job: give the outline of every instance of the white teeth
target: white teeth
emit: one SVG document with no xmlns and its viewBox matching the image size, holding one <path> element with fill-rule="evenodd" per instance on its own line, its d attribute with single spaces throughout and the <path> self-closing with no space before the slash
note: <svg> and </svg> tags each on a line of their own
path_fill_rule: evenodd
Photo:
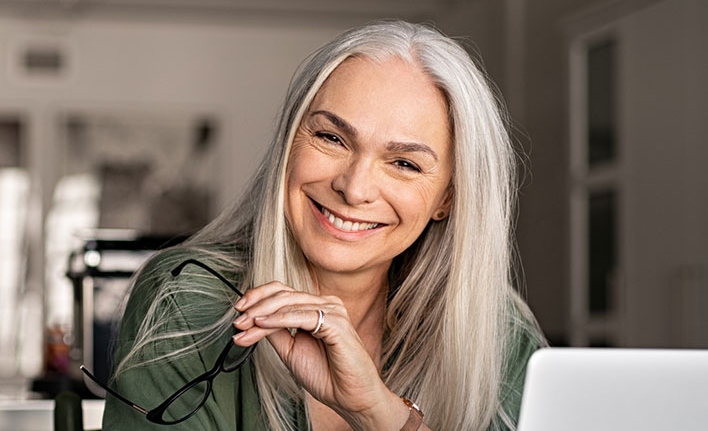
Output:
<svg viewBox="0 0 708 431">
<path fill-rule="evenodd" d="M 328 210 L 322 206 L 322 212 L 328 219 L 333 225 L 339 229 L 352 232 L 356 231 L 369 230 L 376 228 L 378 225 L 378 223 L 362 223 L 358 222 L 346 221 L 334 215 Z"/>
</svg>

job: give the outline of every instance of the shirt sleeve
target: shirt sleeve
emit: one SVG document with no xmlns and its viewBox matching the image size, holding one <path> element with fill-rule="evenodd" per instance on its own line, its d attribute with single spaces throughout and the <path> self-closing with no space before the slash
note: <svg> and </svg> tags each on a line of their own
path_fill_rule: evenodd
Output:
<svg viewBox="0 0 708 431">
<path fill-rule="evenodd" d="M 143 364 L 122 373 L 110 383 L 112 388 L 128 399 L 147 410 L 155 408 L 187 383 L 213 367 L 217 357 L 230 338 L 226 335 L 205 349 L 198 350 L 191 336 L 176 337 L 144 348 L 139 359 Z M 116 344 L 115 362 L 121 360 L 133 346 L 138 329 L 145 318 L 152 302 L 156 299 L 163 278 L 156 269 L 162 265 L 151 263 L 138 276 L 128 301 Z M 233 391 L 218 389 L 219 399 L 212 394 L 200 410 L 184 422 L 169 426 L 170 431 L 235 429 Z M 152 423 L 143 414 L 108 394 L 106 400 L 102 429 L 108 431 L 165 430 L 165 426 Z M 164 325 L 165 333 L 172 333 L 189 329 L 189 322 L 180 312 L 168 313 L 170 320 Z M 187 348 L 187 353 L 168 360 L 149 361 L 158 357 L 168 350 L 176 351 Z M 183 300 L 199 300 L 199 294 L 192 298 L 187 297 Z M 184 282 L 190 282 L 186 276 Z M 180 304 L 174 304 L 178 310 Z"/>
<path fill-rule="evenodd" d="M 501 414 L 497 416 L 489 431 L 513 431 L 518 422 L 528 361 L 533 353 L 546 344 L 542 334 L 536 323 L 523 316 L 516 310 L 507 347 L 506 358 L 503 371 L 503 379 L 500 391 Z"/>
</svg>

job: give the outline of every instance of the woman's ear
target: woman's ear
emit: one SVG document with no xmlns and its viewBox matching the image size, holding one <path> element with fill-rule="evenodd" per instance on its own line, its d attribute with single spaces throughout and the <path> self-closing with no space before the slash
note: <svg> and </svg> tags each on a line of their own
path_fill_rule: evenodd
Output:
<svg viewBox="0 0 708 431">
<path fill-rule="evenodd" d="M 433 215 L 432 219 L 436 221 L 441 221 L 449 216 L 453 201 L 453 189 L 452 185 L 449 185 L 446 190 L 443 198 L 439 207 L 435 211 Z"/>
</svg>

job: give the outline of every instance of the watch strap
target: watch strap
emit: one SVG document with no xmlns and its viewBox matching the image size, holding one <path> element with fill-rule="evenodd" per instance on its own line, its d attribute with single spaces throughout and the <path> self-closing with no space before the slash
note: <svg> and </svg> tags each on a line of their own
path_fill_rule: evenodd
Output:
<svg viewBox="0 0 708 431">
<path fill-rule="evenodd" d="M 424 415 L 420 408 L 416 404 L 410 400 L 404 397 L 401 398 L 405 405 L 409 408 L 409 415 L 407 421 L 401 429 L 400 431 L 418 431 L 423 422 Z"/>
</svg>

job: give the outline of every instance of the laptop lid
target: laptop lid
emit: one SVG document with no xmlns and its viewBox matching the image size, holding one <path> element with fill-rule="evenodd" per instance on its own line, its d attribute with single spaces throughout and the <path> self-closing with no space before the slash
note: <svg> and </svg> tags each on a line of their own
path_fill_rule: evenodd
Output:
<svg viewBox="0 0 708 431">
<path fill-rule="evenodd" d="M 519 421 L 518 431 L 708 431 L 708 350 L 615 349 L 599 348 L 545 348 L 534 353 L 528 365 Z"/>
</svg>

